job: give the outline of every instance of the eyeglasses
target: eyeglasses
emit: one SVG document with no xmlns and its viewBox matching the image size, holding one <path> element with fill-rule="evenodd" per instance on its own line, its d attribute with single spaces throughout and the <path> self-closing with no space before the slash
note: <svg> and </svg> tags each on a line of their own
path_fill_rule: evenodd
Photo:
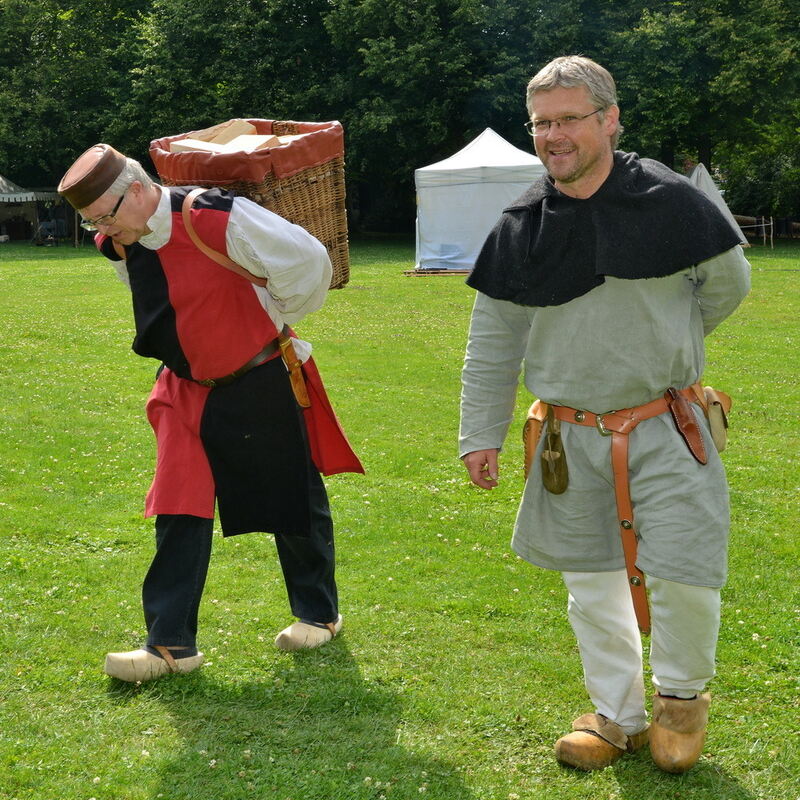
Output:
<svg viewBox="0 0 800 800">
<path fill-rule="evenodd" d="M 537 136 L 546 134 L 554 123 L 558 129 L 567 132 L 577 127 L 579 122 L 603 110 L 601 107 L 591 112 L 582 116 L 568 115 L 551 120 L 543 119 L 538 119 L 529 121 L 523 125 L 531 136 Z"/>
<path fill-rule="evenodd" d="M 125 197 L 127 190 L 126 190 L 119 199 L 110 213 L 105 214 L 93 220 L 83 220 L 80 224 L 82 228 L 88 231 L 96 231 L 100 225 L 106 227 L 114 224 L 118 210 L 120 207 Z"/>
</svg>

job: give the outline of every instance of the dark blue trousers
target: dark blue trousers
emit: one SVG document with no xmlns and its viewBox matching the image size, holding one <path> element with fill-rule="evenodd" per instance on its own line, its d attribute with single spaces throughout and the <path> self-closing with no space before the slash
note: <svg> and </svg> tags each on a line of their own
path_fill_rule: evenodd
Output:
<svg viewBox="0 0 800 800">
<path fill-rule="evenodd" d="M 148 645 L 195 647 L 198 627 L 198 611 L 204 588 L 211 552 L 213 520 L 187 515 L 157 515 L 156 520 L 156 553 L 144 581 L 142 595 Z M 338 599 L 335 578 L 335 553 L 333 537 L 333 526 L 324 484 L 318 473 L 312 468 L 310 478 L 311 535 L 307 537 L 276 535 L 275 539 L 292 613 L 300 619 L 325 623 L 335 621 L 338 615 Z"/>
</svg>

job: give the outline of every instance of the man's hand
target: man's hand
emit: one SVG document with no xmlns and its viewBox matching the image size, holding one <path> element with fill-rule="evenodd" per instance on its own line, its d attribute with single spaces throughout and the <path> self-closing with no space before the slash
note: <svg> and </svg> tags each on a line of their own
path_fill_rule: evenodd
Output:
<svg viewBox="0 0 800 800">
<path fill-rule="evenodd" d="M 491 489 L 498 485 L 499 472 L 498 467 L 498 449 L 489 449 L 470 452 L 461 458 L 473 483 L 482 489 Z"/>
</svg>

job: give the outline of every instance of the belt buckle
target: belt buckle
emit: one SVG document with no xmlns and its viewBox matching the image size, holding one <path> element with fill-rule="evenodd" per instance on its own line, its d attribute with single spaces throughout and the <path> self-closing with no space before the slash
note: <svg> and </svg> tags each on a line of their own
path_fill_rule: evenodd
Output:
<svg viewBox="0 0 800 800">
<path fill-rule="evenodd" d="M 595 417 L 595 421 L 596 427 L 599 433 L 603 436 L 609 436 L 613 435 L 613 431 L 608 430 L 605 426 L 603 420 L 604 415 L 597 414 Z"/>
</svg>

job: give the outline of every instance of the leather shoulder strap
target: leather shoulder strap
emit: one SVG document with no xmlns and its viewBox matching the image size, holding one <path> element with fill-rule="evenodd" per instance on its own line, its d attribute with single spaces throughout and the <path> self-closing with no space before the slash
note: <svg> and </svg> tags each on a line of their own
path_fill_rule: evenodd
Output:
<svg viewBox="0 0 800 800">
<path fill-rule="evenodd" d="M 194 200 L 201 194 L 207 190 L 203 188 L 196 188 L 187 194 L 182 205 L 182 217 L 185 228 L 191 240 L 198 249 L 211 259 L 258 286 L 266 287 L 267 279 L 253 274 L 243 267 L 230 259 L 225 255 L 213 249 L 201 240 L 192 224 L 190 213 Z"/>
</svg>

